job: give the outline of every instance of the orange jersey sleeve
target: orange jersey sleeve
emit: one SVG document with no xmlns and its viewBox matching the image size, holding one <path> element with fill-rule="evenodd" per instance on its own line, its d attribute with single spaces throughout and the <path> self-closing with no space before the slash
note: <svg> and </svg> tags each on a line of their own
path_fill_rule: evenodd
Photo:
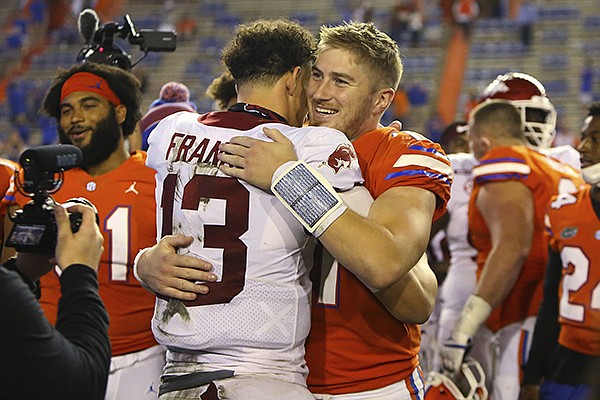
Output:
<svg viewBox="0 0 600 400">
<path fill-rule="evenodd" d="M 65 171 L 63 185 L 52 196 L 57 202 L 62 203 L 73 197 L 85 197 L 95 205 L 98 211 L 100 228 L 104 238 L 104 250 L 98 271 L 99 293 L 104 302 L 110 317 L 109 333 L 113 355 L 120 355 L 142 350 L 157 344 L 150 328 L 153 313 L 155 297 L 143 288 L 133 275 L 133 260 L 140 249 L 153 245 L 156 241 L 156 224 L 154 192 L 155 184 L 153 170 L 145 166 L 146 152 L 136 152 L 117 169 L 103 175 L 92 177 L 80 168 Z M 53 324 L 56 319 L 58 301 L 60 297 L 60 284 L 56 272 L 45 275 L 41 280 L 42 295 L 40 302 L 47 317 Z M 21 206 L 30 200 L 17 192 L 15 202 Z"/>
<path fill-rule="evenodd" d="M 561 254 L 562 266 L 562 277 L 557 295 L 559 299 L 559 321 L 561 325 L 559 343 L 567 348 L 596 357 L 600 356 L 600 220 L 592 205 L 589 186 L 574 195 L 565 194 L 554 197 L 549 206 L 547 222 L 549 235 L 553 249 Z"/>
<path fill-rule="evenodd" d="M 418 325 L 406 324 L 395 319 L 366 286 L 318 246 L 312 271 L 313 285 L 313 302 L 311 320 L 311 329 L 306 346 L 306 359 L 309 369 L 308 384 L 312 393 L 345 394 L 377 389 L 408 378 L 418 363 L 421 336 Z M 438 199 L 436 217 L 444 213 L 449 196 L 452 171 L 448 160 L 439 146 L 417 134 L 398 132 L 391 129 L 378 129 L 362 136 L 353 143 L 358 156 L 366 187 L 375 198 L 394 186 L 418 186 L 434 192 Z"/>
<path fill-rule="evenodd" d="M 439 145 L 417 133 L 409 132 L 399 132 L 389 128 L 383 128 L 366 133 L 353 142 L 365 181 L 365 185 L 375 199 L 391 187 L 400 186 L 409 186 L 420 187 L 432 191 L 438 199 L 434 220 L 444 214 L 450 195 L 450 187 L 452 180 L 452 168 L 447 157 Z"/>
<path fill-rule="evenodd" d="M 0 159 L 0 194 L 5 195 L 9 188 L 11 179 L 16 171 L 20 169 L 19 164 L 13 161 L 5 159 Z"/>
<path fill-rule="evenodd" d="M 491 237 L 484 220 L 476 206 L 476 199 L 482 187 L 488 183 L 512 180 L 521 182 L 529 188 L 533 196 L 534 206 L 534 229 L 531 250 L 511 291 L 501 304 L 492 313 L 487 321 L 488 327 L 495 331 L 509 324 L 537 314 L 542 297 L 542 284 L 548 257 L 548 242 L 544 232 L 544 215 L 551 196 L 563 191 L 575 191 L 584 185 L 582 178 L 573 168 L 554 159 L 524 146 L 494 147 L 481 159 L 479 164 L 473 169 L 474 185 L 469 204 L 469 234 L 471 242 L 478 252 L 477 260 L 480 273 L 491 250 Z"/>
<path fill-rule="evenodd" d="M 11 194 L 13 190 L 10 188 L 14 181 L 14 177 L 15 171 L 18 171 L 20 167 L 17 163 L 10 160 L 4 159 L 0 159 L 0 192 L 2 199 L 0 202 L 0 220 L 4 221 L 6 215 L 9 202 L 4 200 L 4 197 L 10 192 Z M 0 231 L 0 240 L 2 244 L 1 249 L 4 243 L 4 227 Z"/>
</svg>

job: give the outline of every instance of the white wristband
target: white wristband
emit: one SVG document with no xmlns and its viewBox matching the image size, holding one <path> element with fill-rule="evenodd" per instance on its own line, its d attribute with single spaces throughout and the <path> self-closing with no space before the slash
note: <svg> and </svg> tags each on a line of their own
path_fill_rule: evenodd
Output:
<svg viewBox="0 0 600 400">
<path fill-rule="evenodd" d="M 479 296 L 473 294 L 467 299 L 458 322 L 453 331 L 453 337 L 458 338 L 473 337 L 479 328 L 489 316 L 492 310 L 492 308 L 489 303 Z"/>
<path fill-rule="evenodd" d="M 332 223 L 338 218 L 347 210 L 347 206 L 343 203 L 338 207 L 336 208 L 327 215 L 319 224 L 314 230 L 313 235 L 315 238 L 319 238 Z"/>
<path fill-rule="evenodd" d="M 333 187 L 323 176 L 302 160 L 291 163 L 286 163 L 275 172 L 271 187 L 273 193 L 308 231 L 318 237 L 342 214 L 346 207 L 342 200 Z"/>
<path fill-rule="evenodd" d="M 150 247 L 146 247 L 148 248 L 141 249 L 137 254 L 134 260 L 133 267 L 133 273 L 135 278 L 140 282 L 143 287 L 147 289 L 152 291 L 145 283 L 140 277 L 138 274 L 138 262 L 141 256 L 146 252 L 152 248 Z"/>
</svg>

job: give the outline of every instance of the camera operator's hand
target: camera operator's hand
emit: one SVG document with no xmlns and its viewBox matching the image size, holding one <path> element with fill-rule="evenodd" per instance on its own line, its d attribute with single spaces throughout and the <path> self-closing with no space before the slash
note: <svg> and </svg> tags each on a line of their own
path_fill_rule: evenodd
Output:
<svg viewBox="0 0 600 400">
<path fill-rule="evenodd" d="M 54 214 L 58 229 L 57 239 L 57 243 L 55 251 L 55 263 L 63 270 L 73 264 L 82 264 L 90 267 L 97 271 L 99 263 L 103 250 L 103 237 L 96 223 L 95 211 L 89 206 L 81 204 L 76 204 L 69 207 L 68 211 L 62 206 L 56 206 L 54 209 Z M 82 214 L 81 224 L 77 233 L 72 233 L 68 212 L 72 213 L 77 212 Z"/>
</svg>

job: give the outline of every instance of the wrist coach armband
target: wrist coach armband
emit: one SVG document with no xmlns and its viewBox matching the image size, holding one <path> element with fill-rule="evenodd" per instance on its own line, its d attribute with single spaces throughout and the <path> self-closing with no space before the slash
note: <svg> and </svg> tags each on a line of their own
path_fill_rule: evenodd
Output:
<svg viewBox="0 0 600 400">
<path fill-rule="evenodd" d="M 315 170 L 302 160 L 290 164 L 287 170 L 274 179 L 271 188 L 276 197 L 284 204 L 307 230 L 317 238 L 347 209 L 342 200 L 331 185 Z"/>
</svg>

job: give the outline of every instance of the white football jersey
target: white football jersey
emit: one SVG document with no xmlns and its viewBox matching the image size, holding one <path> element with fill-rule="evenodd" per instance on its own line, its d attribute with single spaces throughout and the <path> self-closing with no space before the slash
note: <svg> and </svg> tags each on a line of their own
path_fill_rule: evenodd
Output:
<svg viewBox="0 0 600 400">
<path fill-rule="evenodd" d="M 266 121 L 237 112 L 222 112 L 200 115 L 184 112 L 165 117 L 150 135 L 147 165 L 156 170 L 157 225 L 159 238 L 168 234 L 186 234 L 195 238 L 191 246 L 180 251 L 211 262 L 218 279 L 217 283 L 209 283 L 210 293 L 192 302 L 158 298 L 153 321 L 153 331 L 157 340 L 171 350 L 182 349 L 168 354 L 191 352 L 200 365 L 197 370 L 231 369 L 238 373 L 270 373 L 304 385 L 307 371 L 304 361 L 304 343 L 310 327 L 310 282 L 301 252 L 309 237 L 303 227 L 274 195 L 219 172 L 217 156 L 219 145 L 241 135 L 268 140 L 262 128 L 276 128 L 293 142 L 298 157 L 314 167 L 339 191 L 349 190 L 363 181 L 353 147 L 342 132 L 324 127 L 293 128 L 283 123 Z"/>
<path fill-rule="evenodd" d="M 451 195 L 448 205 L 448 210 L 450 217 L 447 228 L 447 239 L 448 245 L 451 255 L 451 265 L 459 260 L 465 259 L 472 259 L 477 253 L 475 249 L 468 243 L 468 222 L 467 213 L 469 200 L 473 184 L 472 171 L 477 162 L 473 154 L 467 153 L 457 153 L 447 155 L 450 161 L 454 172 L 454 177 L 451 189 Z"/>
<path fill-rule="evenodd" d="M 582 170 L 581 169 L 580 154 L 573 146 L 567 145 L 563 145 L 559 146 L 553 147 L 546 149 L 540 151 L 544 154 L 549 155 L 565 163 L 570 165 L 578 171 Z"/>
<path fill-rule="evenodd" d="M 447 228 L 447 241 L 450 252 L 450 263 L 447 274 L 440 289 L 440 310 L 437 337 L 438 343 L 442 344 L 448 339 L 460 316 L 466 301 L 471 294 L 475 292 L 477 285 L 477 264 L 475 260 L 477 250 L 468 243 L 468 206 L 473 184 L 472 170 L 478 162 L 472 153 L 457 153 L 448 155 L 454 174 L 454 178 L 451 189 L 451 197 L 448 203 L 448 210 L 450 217 Z M 474 337 L 474 342 L 470 355 L 480 362 L 487 376 L 491 376 L 492 356 L 489 333 L 484 327 L 478 330 Z"/>
<path fill-rule="evenodd" d="M 451 197 L 448 203 L 449 221 L 446 230 L 447 242 L 450 253 L 450 264 L 445 278 L 440 289 L 440 298 L 441 306 L 438 331 L 438 337 L 441 343 L 447 339 L 469 295 L 475 291 L 477 265 L 475 259 L 477 252 L 468 242 L 468 219 L 467 214 L 469 200 L 473 184 L 472 171 L 477 162 L 473 154 L 467 153 L 448 154 L 454 173 L 454 178 L 451 189 Z"/>
</svg>

